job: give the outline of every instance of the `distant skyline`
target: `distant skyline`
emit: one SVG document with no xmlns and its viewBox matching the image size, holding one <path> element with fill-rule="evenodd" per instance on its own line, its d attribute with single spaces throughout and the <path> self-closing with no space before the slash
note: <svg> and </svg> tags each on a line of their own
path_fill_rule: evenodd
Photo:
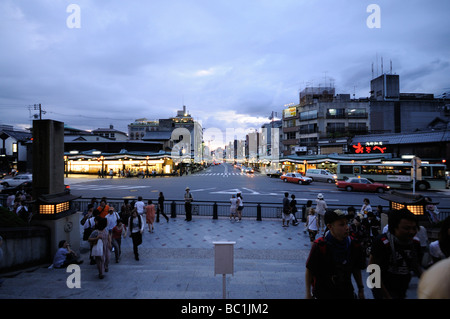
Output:
<svg viewBox="0 0 450 319">
<path fill-rule="evenodd" d="M 47 1 L 3 0 L 0 5 L 0 123 L 22 128 L 29 127 L 34 110 L 29 110 L 30 105 L 41 103 L 45 113 L 43 118 L 58 120 L 72 127 L 89 130 L 112 126 L 127 133 L 127 125 L 139 118 L 157 119 L 173 117 L 185 104 L 190 114 L 206 128 L 216 128 L 224 132 L 228 127 L 240 135 L 267 122 L 273 110 L 280 117 L 284 104 L 298 103 L 298 93 L 306 87 L 334 84 L 337 93 L 355 94 L 356 98 L 369 96 L 373 63 L 375 74 L 381 74 L 381 56 L 384 62 L 384 71 L 388 72 L 392 60 L 394 74 L 400 74 L 400 92 L 432 93 L 438 96 L 450 90 L 450 34 L 450 1 L 398 0 L 368 1 L 362 0 L 217 0 L 129 1 L 113 0 Z M 379 8 L 379 28 L 369 26 L 374 11 L 367 10 L 372 3 Z"/>
</svg>

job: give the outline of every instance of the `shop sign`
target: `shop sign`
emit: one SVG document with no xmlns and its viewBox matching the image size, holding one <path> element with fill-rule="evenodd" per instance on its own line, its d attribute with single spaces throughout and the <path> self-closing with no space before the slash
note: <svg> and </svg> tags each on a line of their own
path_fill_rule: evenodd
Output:
<svg viewBox="0 0 450 319">
<path fill-rule="evenodd" d="M 383 142 L 365 142 L 363 147 L 360 142 L 356 145 L 352 145 L 352 149 L 353 148 L 355 153 L 358 154 L 382 153 L 386 153 L 386 151 L 387 147 L 383 146 Z"/>
<path fill-rule="evenodd" d="M 297 112 L 297 111 L 296 107 L 289 107 L 291 108 L 284 109 L 283 112 L 284 114 L 284 118 L 295 117 Z"/>
</svg>

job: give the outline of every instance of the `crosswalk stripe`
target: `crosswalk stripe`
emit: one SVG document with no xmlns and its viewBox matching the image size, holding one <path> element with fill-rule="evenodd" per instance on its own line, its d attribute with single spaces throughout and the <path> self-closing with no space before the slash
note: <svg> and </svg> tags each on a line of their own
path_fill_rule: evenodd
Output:
<svg viewBox="0 0 450 319">
<path fill-rule="evenodd" d="M 194 176 L 227 176 L 258 176 L 256 175 L 249 175 L 245 173 L 196 173 L 198 174 L 194 174 Z"/>
</svg>

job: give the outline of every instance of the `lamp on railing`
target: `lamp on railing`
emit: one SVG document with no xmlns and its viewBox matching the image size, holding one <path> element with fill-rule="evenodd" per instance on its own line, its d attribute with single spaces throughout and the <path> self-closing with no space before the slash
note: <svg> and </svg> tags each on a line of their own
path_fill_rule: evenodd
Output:
<svg viewBox="0 0 450 319">
<path fill-rule="evenodd" d="M 389 206 L 391 210 L 398 210 L 406 208 L 407 209 L 414 214 L 418 216 L 424 216 L 426 211 L 426 206 L 432 204 L 430 205 L 435 205 L 439 203 L 435 202 L 431 202 L 428 198 L 421 195 L 415 195 L 405 194 L 398 192 L 393 191 L 391 194 L 381 195 L 379 197 L 388 201 L 389 201 Z"/>
</svg>

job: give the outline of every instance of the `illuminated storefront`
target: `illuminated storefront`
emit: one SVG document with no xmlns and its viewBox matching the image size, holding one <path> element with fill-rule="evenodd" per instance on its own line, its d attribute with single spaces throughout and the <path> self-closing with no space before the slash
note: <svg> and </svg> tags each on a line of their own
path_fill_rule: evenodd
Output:
<svg viewBox="0 0 450 319">
<path fill-rule="evenodd" d="M 141 154 L 131 153 L 123 153 L 119 154 L 103 153 L 96 151 L 90 151 L 81 153 L 71 152 L 65 154 L 65 166 L 66 174 L 98 174 L 102 172 L 108 174 L 111 170 L 115 174 L 133 176 L 141 174 L 158 175 L 169 175 L 174 173 L 174 163 L 169 154 L 161 153 L 149 153 L 141 152 Z"/>
</svg>

